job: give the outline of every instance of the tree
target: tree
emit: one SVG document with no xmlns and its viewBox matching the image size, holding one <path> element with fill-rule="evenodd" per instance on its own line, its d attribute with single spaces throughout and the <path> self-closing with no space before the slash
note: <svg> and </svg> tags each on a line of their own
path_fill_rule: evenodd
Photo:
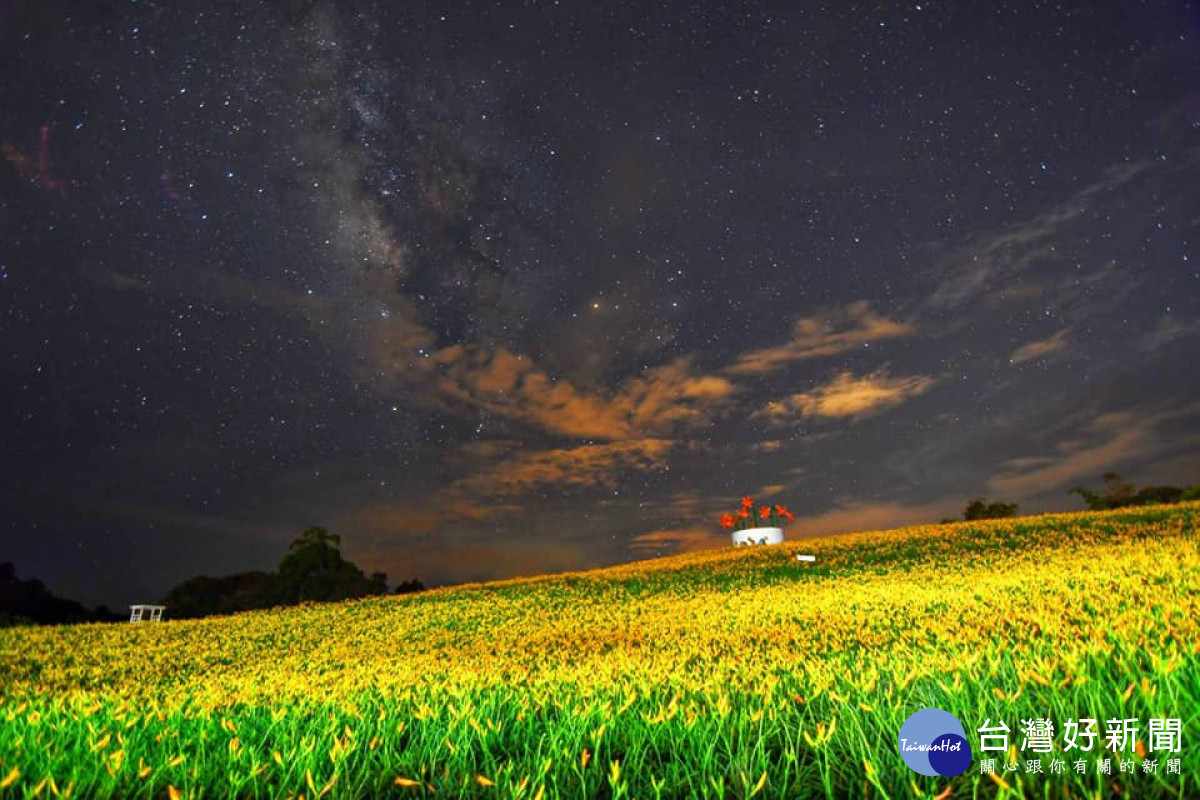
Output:
<svg viewBox="0 0 1200 800">
<path fill-rule="evenodd" d="M 378 573 L 369 578 L 354 564 L 343 559 L 339 550 L 340 538 L 321 527 L 313 527 L 306 530 L 293 542 L 278 568 L 275 595 L 276 602 L 291 604 L 306 601 L 333 601 L 386 593 L 386 575 Z"/>
<path fill-rule="evenodd" d="M 1077 486 L 1069 490 L 1068 494 L 1077 494 L 1083 499 L 1089 510 L 1103 510 L 1109 508 L 1103 496 L 1085 487 Z"/>
<path fill-rule="evenodd" d="M 988 519 L 1005 518 L 1015 516 L 1019 508 L 1017 503 L 1006 503 L 998 501 L 990 503 L 983 498 L 976 498 L 968 503 L 964 511 L 964 520 L 970 521 Z"/>
<path fill-rule="evenodd" d="M 1118 473 L 1110 471 L 1103 475 L 1104 487 L 1100 493 L 1081 486 L 1072 488 L 1069 493 L 1078 494 L 1084 501 L 1090 510 L 1103 510 L 1130 506 L 1180 502 L 1187 499 L 1189 490 L 1173 486 L 1148 486 L 1138 490 L 1131 484 L 1124 481 Z"/>
<path fill-rule="evenodd" d="M 1104 495 L 1109 508 L 1114 508 L 1131 505 L 1134 495 L 1134 486 L 1124 481 L 1118 473 L 1111 471 L 1104 474 Z"/>
<path fill-rule="evenodd" d="M 425 590 L 425 585 L 418 579 L 414 577 L 411 580 L 399 583 L 394 590 L 395 594 L 417 593 Z"/>
<path fill-rule="evenodd" d="M 1133 498 L 1132 504 L 1137 505 L 1168 504 L 1180 502 L 1184 492 L 1184 488 L 1173 486 L 1147 486 L 1138 490 Z"/>
<path fill-rule="evenodd" d="M 290 605 L 306 601 L 334 601 L 388 593 L 387 574 L 377 571 L 368 576 L 354 564 L 344 559 L 340 552 L 341 538 L 321 527 L 309 527 L 292 542 L 276 570 L 270 573 L 258 571 L 241 573 L 215 578 L 201 575 L 184 581 L 172 589 L 164 599 L 172 618 L 202 617 L 214 614 L 225 614 L 278 605 Z"/>
<path fill-rule="evenodd" d="M 172 589 L 163 600 L 172 618 L 193 618 L 219 614 L 226 614 L 270 606 L 274 600 L 275 588 L 275 575 L 260 571 L 253 571 L 215 578 L 201 575 L 184 581 Z"/>
<path fill-rule="evenodd" d="M 339 535 L 331 534 L 324 527 L 314 526 L 307 529 L 289 545 L 289 552 L 295 552 L 313 546 L 322 546 L 336 551 L 340 546 L 341 540 Z"/>
<path fill-rule="evenodd" d="M 89 622 L 97 617 L 79 602 L 57 596 L 48 590 L 42 581 L 35 579 L 18 579 L 15 566 L 12 562 L 0 563 L 0 627 L 30 624 L 56 624 Z"/>
</svg>

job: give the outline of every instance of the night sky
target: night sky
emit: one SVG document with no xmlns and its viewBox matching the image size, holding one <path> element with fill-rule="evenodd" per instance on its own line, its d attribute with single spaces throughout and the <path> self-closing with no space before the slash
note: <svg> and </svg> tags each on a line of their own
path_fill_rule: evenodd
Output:
<svg viewBox="0 0 1200 800">
<path fill-rule="evenodd" d="M 300 531 L 317 524 L 343 536 L 343 554 L 367 570 L 440 584 L 591 567 L 726 543 L 716 519 L 744 494 L 787 504 L 797 515 L 788 537 L 938 521 L 977 496 L 1019 502 L 1023 512 L 1082 507 L 1066 490 L 1114 468 L 1135 483 L 1200 483 L 1200 4 L 1181 2 L 642 3 L 86 2 L 0 0 L 0 421 L 0 557 L 60 594 L 90 603 L 150 602 L 187 576 L 273 568 Z"/>
</svg>

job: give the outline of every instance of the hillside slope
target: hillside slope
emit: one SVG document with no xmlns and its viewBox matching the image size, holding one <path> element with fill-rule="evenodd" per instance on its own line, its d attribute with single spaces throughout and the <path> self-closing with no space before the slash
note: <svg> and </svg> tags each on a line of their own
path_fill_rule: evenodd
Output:
<svg viewBox="0 0 1200 800">
<path fill-rule="evenodd" d="M 1200 503 L 1110 512 L 1050 515 L 826 537 L 769 548 L 705 551 L 592 571 L 447 588 L 420 594 L 153 625 L 93 625 L 0 631 L 0 777 L 5 797 L 72 786 L 75 796 L 284 796 L 379 797 L 437 792 L 439 796 L 587 797 L 784 796 L 1021 794 L 1050 787 L 1080 795 L 1121 790 L 1139 796 L 1178 796 L 1182 786 L 1196 787 L 1200 764 L 1187 750 L 1200 733 L 1198 518 Z M 1043 772 L 982 774 L 979 751 L 967 772 L 956 778 L 926 778 L 907 769 L 897 752 L 896 733 L 909 713 L 926 706 L 944 708 L 962 720 L 974 749 L 984 720 L 1007 722 L 1014 750 L 987 755 L 1017 762 L 1022 718 L 1098 719 L 1140 719 L 1141 733 L 1126 743 L 1132 772 L 1051 773 L 1052 758 L 1080 754 L 1020 752 L 1020 762 L 1045 761 Z M 1149 719 L 1182 719 L 1182 774 L 1167 774 L 1166 758 L 1146 750 Z M 799 551 L 817 554 L 815 565 L 795 561 Z"/>
</svg>

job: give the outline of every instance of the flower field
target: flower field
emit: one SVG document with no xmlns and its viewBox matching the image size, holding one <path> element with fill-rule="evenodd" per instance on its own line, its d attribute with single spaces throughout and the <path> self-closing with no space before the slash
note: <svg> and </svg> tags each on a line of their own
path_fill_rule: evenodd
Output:
<svg viewBox="0 0 1200 800">
<path fill-rule="evenodd" d="M 0 630 L 0 797 L 495 797 L 499 798 L 860 797 L 1184 797 L 1200 795 L 1200 503 L 907 528 L 791 542 L 772 548 L 726 548 L 580 573 L 449 588 L 418 594 L 189 621 Z M 945 709 L 962 720 L 975 757 L 958 778 L 929 778 L 908 770 L 897 751 L 896 735 L 907 716 L 924 706 Z M 1051 772 L 1055 757 L 1074 763 L 1079 752 L 1020 753 L 1022 719 L 1099 719 L 1101 737 L 1084 771 Z M 1101 775 L 1104 724 L 1109 718 L 1138 719 L 1143 730 Z M 1181 718 L 1181 750 L 1170 756 L 1151 750 L 1144 729 L 1152 718 Z M 1010 750 L 981 754 L 977 732 L 987 719 L 1011 727 Z M 980 772 L 983 754 L 1001 763 L 992 775 Z M 796 552 L 816 553 L 816 564 L 797 563 Z M 1179 774 L 1167 773 L 1166 758 L 1179 758 Z M 1023 769 L 1036 758 L 1043 772 Z"/>
</svg>

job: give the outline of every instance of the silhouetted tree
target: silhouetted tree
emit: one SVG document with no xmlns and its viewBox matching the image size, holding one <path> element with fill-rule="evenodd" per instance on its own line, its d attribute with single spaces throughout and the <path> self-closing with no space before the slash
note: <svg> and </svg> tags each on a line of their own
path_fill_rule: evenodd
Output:
<svg viewBox="0 0 1200 800">
<path fill-rule="evenodd" d="M 307 530 L 291 544 L 288 553 L 281 562 L 277 571 L 275 598 L 278 603 L 291 604 L 306 601 L 333 601 L 386 593 L 386 575 L 379 573 L 369 578 L 354 564 L 343 559 L 339 550 L 340 538 L 319 527 L 314 527 Z"/>
<path fill-rule="evenodd" d="M 1132 500 L 1133 505 L 1169 504 L 1180 502 L 1185 489 L 1174 486 L 1148 486 L 1138 489 Z"/>
<path fill-rule="evenodd" d="M 254 571 L 215 578 L 207 576 L 198 576 L 184 581 L 169 591 L 163 600 L 172 618 L 191 618 L 219 614 L 225 614 L 266 607 L 273 603 L 275 592 L 275 577 L 269 573 Z"/>
<path fill-rule="evenodd" d="M 1133 485 L 1122 480 L 1118 473 L 1110 471 L 1104 474 L 1104 488 L 1099 492 L 1080 486 L 1072 488 L 1069 493 L 1078 494 L 1091 510 L 1101 510 L 1132 506 L 1179 502 L 1188 499 L 1200 499 L 1200 492 L 1188 495 L 1199 487 L 1190 487 L 1186 489 L 1174 486 L 1150 486 L 1137 490 Z"/>
<path fill-rule="evenodd" d="M 1110 471 L 1104 474 L 1104 496 L 1110 508 L 1115 508 L 1131 504 L 1134 494 L 1134 489 L 1133 485 L 1124 481 L 1118 473 Z"/>
<path fill-rule="evenodd" d="M 290 605 L 305 601 L 333 601 L 388 593 L 387 574 L 377 571 L 368 576 L 354 564 L 344 559 L 339 551 L 341 538 L 321 527 L 311 527 L 296 537 L 274 573 L 246 572 L 217 578 L 202 576 L 191 578 L 174 587 L 163 600 L 172 618 L 198 617 L 242 611 L 278 605 Z"/>
<path fill-rule="evenodd" d="M 425 586 L 417 577 L 412 579 L 398 584 L 393 592 L 396 594 L 403 594 L 420 592 L 425 590 Z"/>
<path fill-rule="evenodd" d="M 40 580 L 34 579 L 18 580 L 14 563 L 9 562 L 0 563 L 0 627 L 29 624 L 60 624 L 107 620 L 106 616 L 91 612 L 79 602 L 59 597 L 50 592 Z"/>
<path fill-rule="evenodd" d="M 1017 503 L 1006 503 L 998 501 L 990 503 L 983 498 L 976 498 L 968 503 L 964 511 L 964 520 L 968 521 L 1011 517 L 1017 514 L 1019 507 Z"/>
</svg>

